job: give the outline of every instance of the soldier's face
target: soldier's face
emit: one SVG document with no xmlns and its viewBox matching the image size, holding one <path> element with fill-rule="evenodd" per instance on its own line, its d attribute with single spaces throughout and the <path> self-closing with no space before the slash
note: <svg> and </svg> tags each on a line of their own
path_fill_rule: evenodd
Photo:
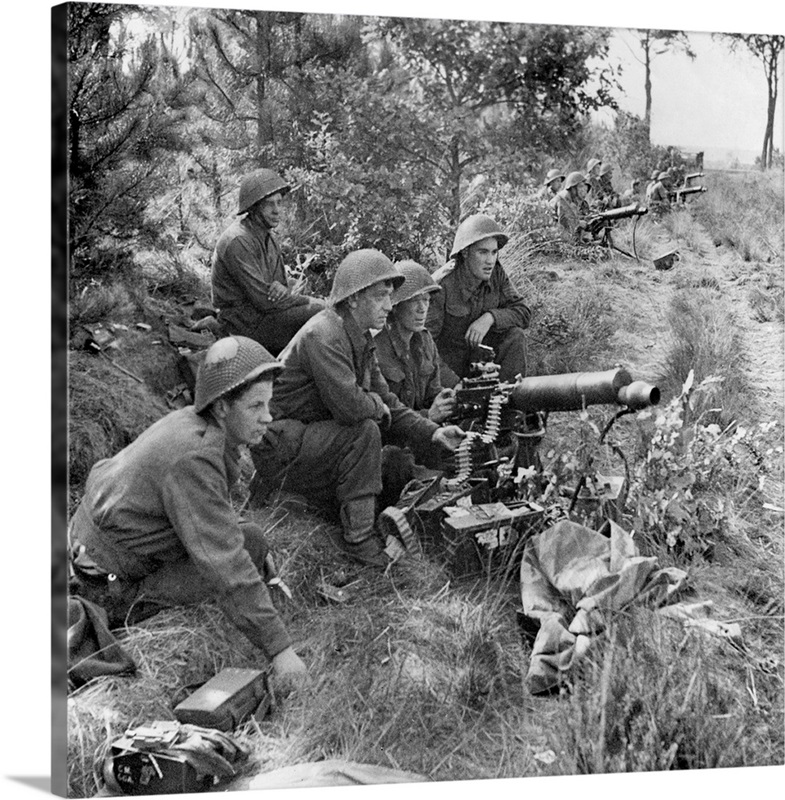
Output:
<svg viewBox="0 0 785 800">
<path fill-rule="evenodd" d="M 280 222 L 283 209 L 283 195 L 280 193 L 276 193 L 265 198 L 257 203 L 254 207 L 257 217 L 263 221 L 267 227 L 272 228 L 276 227 Z"/>
<path fill-rule="evenodd" d="M 222 399 L 217 400 L 216 416 L 222 421 L 227 441 L 230 445 L 254 445 L 260 443 L 265 432 L 268 424 L 272 419 L 269 408 L 273 387 L 272 381 L 265 380 L 255 383 L 244 393 L 230 403 Z"/>
<path fill-rule="evenodd" d="M 579 183 L 576 187 L 577 193 L 579 200 L 585 199 L 588 193 L 589 189 L 588 185 L 585 183 Z"/>
<path fill-rule="evenodd" d="M 420 332 L 425 329 L 425 323 L 427 316 L 430 303 L 430 293 L 425 293 L 402 302 L 395 306 L 394 316 L 401 329 L 411 332 Z"/>
<path fill-rule="evenodd" d="M 490 237 L 470 245 L 466 250 L 466 256 L 465 261 L 470 274 L 475 278 L 479 280 L 486 281 L 490 280 L 491 274 L 496 262 L 498 253 L 498 243 L 496 237 Z"/>
<path fill-rule="evenodd" d="M 355 321 L 363 332 L 372 329 L 378 330 L 382 329 L 392 308 L 391 297 L 393 290 L 393 281 L 381 281 L 357 293 L 348 300 L 349 309 Z"/>
</svg>

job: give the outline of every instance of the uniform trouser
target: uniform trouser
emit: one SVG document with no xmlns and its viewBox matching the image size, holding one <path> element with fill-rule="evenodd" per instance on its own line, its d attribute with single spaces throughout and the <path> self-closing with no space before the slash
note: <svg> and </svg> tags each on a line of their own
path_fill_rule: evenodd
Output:
<svg viewBox="0 0 785 800">
<path fill-rule="evenodd" d="M 255 340 L 261 344 L 274 355 L 278 355 L 289 342 L 297 331 L 314 315 L 325 308 L 325 302 L 317 298 L 308 298 L 308 303 L 277 311 L 271 311 L 259 316 L 255 324 L 247 326 L 234 323 L 231 314 L 225 315 L 229 318 L 222 319 L 227 333 L 246 336 Z"/>
<path fill-rule="evenodd" d="M 70 533 L 72 562 L 75 578 L 72 591 L 101 606 L 107 611 L 110 627 L 117 627 L 127 623 L 132 624 L 153 615 L 164 608 L 196 604 L 218 598 L 219 588 L 209 583 L 191 560 L 187 557 L 162 564 L 143 577 L 130 577 L 123 572 L 117 550 L 110 554 L 102 551 L 98 537 L 82 534 L 87 543 L 82 551 L 78 525 L 72 525 Z M 261 527 L 252 522 L 239 522 L 244 538 L 244 546 L 260 573 L 264 576 L 264 564 L 269 548 Z"/>
<path fill-rule="evenodd" d="M 309 423 L 283 419 L 270 423 L 262 442 L 251 450 L 256 471 L 253 502 L 263 501 L 278 489 L 302 495 L 309 501 L 324 508 L 339 507 L 345 540 L 358 543 L 373 534 L 376 498 L 382 490 L 381 435 L 377 423 L 368 420 L 352 425 L 342 425 L 332 420 Z"/>
<path fill-rule="evenodd" d="M 483 340 L 484 345 L 492 347 L 495 352 L 495 362 L 500 365 L 499 381 L 512 382 L 518 374 L 526 376 L 527 349 L 526 334 L 522 328 L 514 327 L 502 332 L 490 331 Z M 439 343 L 439 355 L 460 379 L 468 376 L 471 363 L 478 360 L 478 351 L 463 340 L 457 342 Z"/>
</svg>

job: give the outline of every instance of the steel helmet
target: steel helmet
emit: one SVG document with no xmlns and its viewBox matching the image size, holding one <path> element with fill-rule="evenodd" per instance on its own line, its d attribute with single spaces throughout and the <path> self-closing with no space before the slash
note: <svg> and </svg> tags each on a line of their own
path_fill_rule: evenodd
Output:
<svg viewBox="0 0 785 800">
<path fill-rule="evenodd" d="M 458 227 L 450 255 L 450 259 L 454 257 L 460 252 L 474 243 L 493 237 L 497 239 L 499 250 L 508 242 L 509 236 L 501 231 L 499 227 L 491 217 L 481 214 L 475 214 L 466 218 Z"/>
<path fill-rule="evenodd" d="M 589 174 L 594 168 L 602 163 L 600 159 L 592 158 L 588 160 L 586 169 Z"/>
<path fill-rule="evenodd" d="M 567 189 L 574 187 L 581 183 L 584 183 L 590 186 L 591 185 L 586 176 L 581 171 L 574 171 L 568 174 L 564 183 L 564 188 Z"/>
<path fill-rule="evenodd" d="M 208 349 L 197 373 L 195 388 L 195 409 L 198 414 L 222 396 L 233 390 L 251 382 L 263 375 L 267 375 L 271 378 L 283 368 L 283 364 L 277 360 L 259 343 L 247 337 L 241 336 L 229 336 L 214 342 Z"/>
<path fill-rule="evenodd" d="M 566 176 L 557 169 L 552 169 L 547 172 L 545 179 L 543 181 L 543 185 L 548 185 L 555 180 L 560 179 L 564 179 Z"/>
<path fill-rule="evenodd" d="M 599 171 L 599 176 L 601 177 L 605 175 L 612 174 L 613 170 L 613 165 L 609 163 L 603 163 Z"/>
<path fill-rule="evenodd" d="M 406 260 L 395 264 L 406 280 L 393 293 L 391 300 L 393 306 L 421 295 L 441 291 L 441 287 L 434 280 L 428 271 L 423 266 L 412 260 Z"/>
<path fill-rule="evenodd" d="M 658 177 L 657 179 L 661 181 L 664 180 L 671 180 L 671 176 L 669 172 L 665 171 L 658 173 Z"/>
<path fill-rule="evenodd" d="M 657 180 L 660 173 L 656 169 L 652 172 L 650 180 Z"/>
<path fill-rule="evenodd" d="M 245 213 L 256 203 L 272 194 L 279 193 L 284 195 L 290 191 L 291 187 L 282 177 L 272 170 L 264 168 L 255 171 L 247 175 L 242 179 L 239 192 L 239 206 L 238 215 Z"/>
<path fill-rule="evenodd" d="M 328 303 L 333 306 L 380 281 L 391 280 L 395 290 L 404 282 L 405 278 L 389 258 L 378 250 L 369 248 L 358 250 L 348 254 L 341 263 L 335 273 Z"/>
</svg>

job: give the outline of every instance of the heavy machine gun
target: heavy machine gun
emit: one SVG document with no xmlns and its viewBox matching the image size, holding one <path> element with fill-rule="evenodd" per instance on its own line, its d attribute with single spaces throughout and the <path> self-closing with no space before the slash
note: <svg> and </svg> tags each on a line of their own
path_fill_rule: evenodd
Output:
<svg viewBox="0 0 785 800">
<path fill-rule="evenodd" d="M 456 390 L 456 408 L 450 421 L 466 430 L 466 436 L 443 471 L 431 472 L 407 486 L 397 504 L 384 510 L 378 519 L 382 528 L 417 548 L 421 539 L 446 542 L 452 559 L 459 553 L 461 562 L 484 563 L 487 556 L 507 553 L 502 562 L 507 566 L 518 542 L 541 527 L 545 517 L 544 494 L 554 487 L 545 481 L 523 481 L 523 475 L 543 477 L 538 448 L 545 435 L 548 415 L 554 412 L 577 411 L 600 404 L 618 408 L 600 436 L 601 441 L 619 417 L 659 404 L 660 392 L 654 384 L 635 380 L 622 366 L 603 371 L 520 378 L 507 384 L 498 380 L 499 367 L 490 360 L 473 363 L 470 376 L 464 379 Z M 589 488 L 584 475 L 573 491 L 569 514 Z M 609 483 L 620 489 L 624 478 L 611 478 Z M 532 498 L 530 487 L 536 485 L 541 495 Z"/>
<path fill-rule="evenodd" d="M 680 203 L 686 202 L 686 197 L 693 194 L 704 193 L 708 191 L 707 187 L 703 186 L 681 186 L 668 193 L 671 200 Z"/>
<path fill-rule="evenodd" d="M 635 244 L 635 234 L 638 222 L 641 217 L 648 213 L 648 209 L 638 203 L 633 203 L 622 207 L 593 213 L 585 220 L 584 230 L 602 245 L 616 250 L 624 255 L 638 260 Z M 615 223 L 621 220 L 634 218 L 632 237 L 633 254 L 628 253 L 620 248 L 613 242 L 612 229 Z"/>
</svg>

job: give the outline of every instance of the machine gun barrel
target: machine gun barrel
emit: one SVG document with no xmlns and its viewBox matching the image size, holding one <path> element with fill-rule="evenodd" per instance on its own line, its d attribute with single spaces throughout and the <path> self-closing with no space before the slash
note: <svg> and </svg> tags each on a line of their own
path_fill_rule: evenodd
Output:
<svg viewBox="0 0 785 800">
<path fill-rule="evenodd" d="M 707 187 L 699 186 L 689 186 L 678 188 L 669 194 L 671 197 L 681 201 L 685 196 L 698 193 L 704 193 L 708 191 Z"/>
<path fill-rule="evenodd" d="M 688 185 L 691 180 L 704 177 L 704 172 L 695 172 L 693 173 L 689 173 L 685 175 L 684 180 L 684 185 Z"/>
<path fill-rule="evenodd" d="M 580 410 L 586 406 L 600 404 L 618 404 L 636 410 L 660 403 L 660 390 L 655 386 L 642 381 L 633 381 L 629 373 L 623 367 L 599 372 L 590 372 L 522 378 L 513 387 L 509 401 L 512 408 L 522 412 L 544 411 L 569 411 Z"/>
</svg>

